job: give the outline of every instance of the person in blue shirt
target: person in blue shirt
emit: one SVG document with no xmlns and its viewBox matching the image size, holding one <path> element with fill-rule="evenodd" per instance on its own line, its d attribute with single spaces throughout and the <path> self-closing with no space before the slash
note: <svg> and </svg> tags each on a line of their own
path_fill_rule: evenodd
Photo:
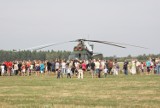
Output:
<svg viewBox="0 0 160 108">
<path fill-rule="evenodd" d="M 150 71 L 151 62 L 148 60 L 146 63 L 147 71 L 149 75 Z"/>
<path fill-rule="evenodd" d="M 43 73 L 44 73 L 45 66 L 43 62 L 41 62 L 40 65 L 40 72 Z"/>
</svg>

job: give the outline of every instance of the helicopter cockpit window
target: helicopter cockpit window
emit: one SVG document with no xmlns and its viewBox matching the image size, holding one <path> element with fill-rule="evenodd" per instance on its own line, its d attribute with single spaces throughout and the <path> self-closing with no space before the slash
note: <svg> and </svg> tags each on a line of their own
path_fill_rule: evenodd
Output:
<svg viewBox="0 0 160 108">
<path fill-rule="evenodd" d="M 72 53 L 71 55 L 70 53 L 69 59 L 71 60 L 72 59 L 76 59 L 76 58 L 81 60 L 85 60 L 88 59 L 88 55 L 87 54 L 79 53 Z"/>
</svg>

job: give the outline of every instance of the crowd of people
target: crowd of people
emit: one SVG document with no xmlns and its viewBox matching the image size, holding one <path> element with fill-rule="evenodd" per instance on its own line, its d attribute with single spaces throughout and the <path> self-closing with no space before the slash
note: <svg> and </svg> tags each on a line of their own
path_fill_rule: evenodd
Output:
<svg viewBox="0 0 160 108">
<path fill-rule="evenodd" d="M 141 62 L 135 59 L 132 59 L 131 63 L 130 61 L 130 66 L 128 61 L 125 61 L 123 67 L 125 76 L 126 74 L 127 76 L 129 71 L 132 75 L 139 73 L 140 74 L 147 74 L 145 75 L 154 74 L 159 74 L 160 76 L 160 59 L 158 58 L 154 59 L 156 58 L 151 59 L 150 57 L 150 59 L 144 62 Z M 128 66 L 129 64 L 129 68 Z"/>
<path fill-rule="evenodd" d="M 92 78 L 98 77 L 96 78 L 107 77 L 107 75 L 118 75 L 120 72 L 126 74 L 124 75 L 128 75 L 129 73 L 133 75 L 138 74 L 146 74 L 148 75 L 153 73 L 154 74 L 159 74 L 160 76 L 160 59 L 159 58 L 155 59 L 149 59 L 148 61 L 142 62 L 137 61 L 139 60 L 133 59 L 130 62 L 126 60 L 123 62 L 119 62 L 115 59 L 116 60 L 101 60 L 97 59 L 89 60 L 77 60 L 79 59 L 67 61 L 66 60 L 62 60 L 44 61 L 38 60 L 30 61 L 21 61 L 5 62 L 1 63 L 0 70 L 0 75 L 3 76 L 10 76 L 14 75 L 21 76 L 29 76 L 33 75 L 37 76 L 44 75 L 50 75 L 54 74 L 57 75 L 57 78 L 62 78 L 66 76 L 68 78 L 75 77 L 83 79 L 85 73 L 89 73 L 89 76 L 90 74 Z"/>
</svg>

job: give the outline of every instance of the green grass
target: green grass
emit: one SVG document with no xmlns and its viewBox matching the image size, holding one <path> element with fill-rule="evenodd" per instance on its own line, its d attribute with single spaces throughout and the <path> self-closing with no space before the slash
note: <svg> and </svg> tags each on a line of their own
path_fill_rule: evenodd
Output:
<svg viewBox="0 0 160 108">
<path fill-rule="evenodd" d="M 89 75 L 82 80 L 75 78 L 69 79 L 65 78 L 61 79 L 56 79 L 56 77 L 50 76 L 38 77 L 34 76 L 26 77 L 28 76 L 22 77 L 18 76 L 6 77 L 0 77 L 0 107 L 5 108 L 34 108 L 32 107 L 41 108 L 79 108 L 90 108 L 94 107 L 99 108 L 113 107 L 124 108 L 142 108 L 140 107 L 147 108 L 159 108 L 160 104 L 160 76 L 154 75 L 137 75 L 133 76 L 129 75 L 129 76 L 120 75 L 118 76 L 109 76 L 106 78 L 102 78 L 100 79 L 96 78 L 92 79 Z"/>
</svg>

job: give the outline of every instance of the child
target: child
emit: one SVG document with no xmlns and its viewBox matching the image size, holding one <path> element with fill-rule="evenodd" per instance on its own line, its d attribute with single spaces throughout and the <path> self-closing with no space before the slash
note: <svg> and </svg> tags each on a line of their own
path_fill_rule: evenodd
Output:
<svg viewBox="0 0 160 108">
<path fill-rule="evenodd" d="M 80 64 L 78 71 L 78 79 L 83 79 L 83 73 L 82 66 Z"/>
<path fill-rule="evenodd" d="M 67 78 L 71 78 L 71 68 L 69 68 L 68 65 L 66 69 L 67 73 Z"/>
<path fill-rule="evenodd" d="M 60 69 L 57 69 L 57 79 L 60 79 L 61 71 Z"/>
</svg>

